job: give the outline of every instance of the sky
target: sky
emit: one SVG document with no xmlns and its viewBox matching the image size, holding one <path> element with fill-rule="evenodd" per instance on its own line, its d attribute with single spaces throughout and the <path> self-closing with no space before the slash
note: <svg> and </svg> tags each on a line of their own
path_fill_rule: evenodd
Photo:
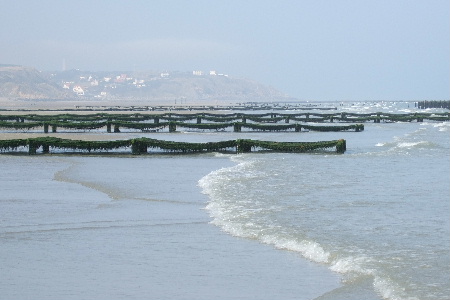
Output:
<svg viewBox="0 0 450 300">
<path fill-rule="evenodd" d="M 450 0 L 207 0 L 143 0 L 125 1 L 103 0 L 29 0 L 0 0 L 0 64 L 15 64 L 33 67 L 43 71 L 74 69 L 89 71 L 172 71 L 215 70 L 233 77 L 252 79 L 271 86 L 302 101 L 430 100 L 450 100 Z"/>
</svg>

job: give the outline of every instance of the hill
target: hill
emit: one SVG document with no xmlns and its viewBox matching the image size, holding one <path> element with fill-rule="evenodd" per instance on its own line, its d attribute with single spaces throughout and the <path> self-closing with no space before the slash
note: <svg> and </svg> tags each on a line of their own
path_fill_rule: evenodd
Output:
<svg viewBox="0 0 450 300">
<path fill-rule="evenodd" d="M 222 74 L 209 73 L 205 75 L 201 73 L 177 72 L 95 72 L 75 70 L 56 72 L 41 72 L 28 67 L 5 65 L 0 65 L 0 97 L 12 99 L 37 99 L 84 100 L 172 100 L 217 100 L 250 101 L 271 101 L 278 100 L 285 101 L 293 99 L 276 89 L 249 79 L 235 78 Z"/>
<path fill-rule="evenodd" d="M 56 84 L 45 78 L 42 73 L 33 68 L 13 65 L 0 65 L 0 97 L 11 99 L 65 99 L 69 97 L 69 94 Z"/>
</svg>

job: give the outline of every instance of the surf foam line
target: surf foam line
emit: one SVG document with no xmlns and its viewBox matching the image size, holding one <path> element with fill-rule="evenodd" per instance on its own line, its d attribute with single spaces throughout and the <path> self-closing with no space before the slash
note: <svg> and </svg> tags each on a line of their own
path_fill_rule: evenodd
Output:
<svg viewBox="0 0 450 300">
<path fill-rule="evenodd" d="M 224 186 L 229 188 L 234 184 L 240 184 L 236 180 L 237 174 L 243 180 L 257 180 L 261 173 L 251 168 L 258 162 L 249 160 L 241 160 L 247 155 L 230 156 L 231 160 L 237 163 L 235 166 L 222 168 L 211 172 L 199 180 L 198 184 L 204 194 L 208 196 L 210 200 L 205 208 L 209 213 L 212 219 L 210 223 L 219 227 L 225 232 L 233 236 L 256 240 L 264 244 L 271 245 L 276 249 L 292 251 L 299 253 L 305 258 L 317 263 L 327 265 L 331 271 L 343 275 L 342 281 L 344 285 L 351 284 L 363 277 L 371 278 L 373 290 L 384 299 L 392 300 L 415 299 L 407 296 L 402 287 L 388 276 L 376 269 L 376 265 L 371 257 L 362 255 L 358 256 L 339 257 L 339 254 L 332 251 L 327 251 L 319 242 L 287 232 L 279 233 L 285 230 L 256 222 L 256 218 L 251 218 L 251 214 L 257 214 L 261 211 L 246 208 L 244 203 L 252 200 L 241 199 L 240 203 L 235 203 L 222 190 Z M 266 208 L 270 210 L 276 210 L 277 206 Z"/>
<path fill-rule="evenodd" d="M 240 220 L 248 219 L 249 215 L 258 213 L 258 209 L 238 209 L 242 207 L 243 203 L 238 203 L 235 207 L 230 206 L 230 202 L 220 197 L 219 183 L 222 185 L 234 184 L 236 182 L 233 174 L 237 172 L 248 180 L 261 174 L 251 172 L 249 173 L 241 172 L 245 169 L 248 169 L 250 165 L 254 164 L 254 161 L 240 162 L 234 166 L 220 169 L 212 172 L 200 179 L 198 183 L 201 188 L 203 193 L 209 196 L 210 200 L 205 208 L 209 213 L 212 218 L 211 223 L 219 227 L 224 231 L 234 236 L 246 238 L 255 239 L 265 244 L 273 245 L 275 248 L 299 252 L 305 257 L 313 261 L 320 263 L 328 263 L 330 254 L 323 249 L 317 242 L 311 240 L 301 239 L 296 239 L 292 236 L 280 237 L 272 233 L 273 229 L 252 221 L 240 222 Z M 277 210 L 276 206 L 266 208 L 269 210 Z M 232 160 L 237 160 L 240 158 L 232 158 Z"/>
</svg>

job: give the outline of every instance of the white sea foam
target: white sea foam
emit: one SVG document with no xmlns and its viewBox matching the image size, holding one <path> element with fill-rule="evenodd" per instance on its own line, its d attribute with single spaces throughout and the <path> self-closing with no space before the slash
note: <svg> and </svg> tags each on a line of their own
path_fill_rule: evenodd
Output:
<svg viewBox="0 0 450 300">
<path fill-rule="evenodd" d="M 399 142 L 397 145 L 397 147 L 402 148 L 411 148 L 425 143 L 424 141 L 421 141 L 417 142 Z"/>
<path fill-rule="evenodd" d="M 303 256 L 313 261 L 326 264 L 329 260 L 330 253 L 326 251 L 316 242 L 308 240 L 299 240 L 293 237 L 280 236 L 273 227 L 266 225 L 262 225 L 251 219 L 252 215 L 270 211 L 276 211 L 279 207 L 264 205 L 264 208 L 252 207 L 243 207 L 246 203 L 252 201 L 243 198 L 238 201 L 229 201 L 228 196 L 221 193 L 217 185 L 224 185 L 229 180 L 234 180 L 238 173 L 240 180 L 250 179 L 262 175 L 254 170 L 252 165 L 256 163 L 255 161 L 243 161 L 238 157 L 231 160 L 241 163 L 235 166 L 214 171 L 199 180 L 199 185 L 202 189 L 204 193 L 209 195 L 211 200 L 205 207 L 209 212 L 212 219 L 211 223 L 220 227 L 226 232 L 235 236 L 255 239 L 266 244 L 273 245 L 275 248 L 298 252 Z M 258 203 L 254 199 L 253 203 Z M 268 234 L 265 232 L 272 232 Z"/>
<path fill-rule="evenodd" d="M 417 148 L 419 149 L 424 148 L 432 148 L 436 146 L 432 143 L 428 141 L 418 141 L 416 142 L 398 142 L 396 146 L 398 148 L 404 148 L 408 149 Z"/>
<path fill-rule="evenodd" d="M 313 261 L 321 263 L 328 263 L 330 255 L 330 253 L 326 251 L 317 243 L 313 241 L 309 241 L 305 240 L 299 241 L 292 239 L 281 238 L 275 235 L 269 235 L 263 236 L 260 239 L 261 242 L 275 246 L 277 249 L 281 249 L 293 251 L 301 253 L 305 257 Z"/>
<path fill-rule="evenodd" d="M 396 300 L 420 300 L 416 297 L 406 296 L 403 288 L 398 285 L 388 278 L 386 277 L 375 276 L 373 285 L 374 285 L 375 292 L 376 291 L 380 294 L 383 299 Z"/>
<path fill-rule="evenodd" d="M 374 271 L 363 266 L 372 260 L 365 256 L 360 256 L 356 257 L 350 256 L 349 257 L 341 258 L 332 262 L 330 269 L 333 271 L 344 274 L 351 272 L 356 272 L 360 274 L 369 275 L 373 275 Z"/>
<path fill-rule="evenodd" d="M 433 124 L 434 129 L 435 128 L 438 128 L 439 131 L 444 132 L 449 131 L 450 127 L 450 123 L 448 122 L 442 122 L 444 123 Z"/>
<path fill-rule="evenodd" d="M 386 275 L 378 274 L 377 270 L 373 269 L 367 265 L 373 265 L 374 260 L 366 256 L 351 256 L 342 258 L 332 262 L 330 269 L 335 272 L 343 274 L 349 275 L 348 280 L 352 280 L 361 276 L 373 276 L 373 285 L 374 289 L 383 299 L 396 300 L 418 300 L 418 298 L 406 296 L 404 290 L 400 285 L 396 283 Z"/>
</svg>

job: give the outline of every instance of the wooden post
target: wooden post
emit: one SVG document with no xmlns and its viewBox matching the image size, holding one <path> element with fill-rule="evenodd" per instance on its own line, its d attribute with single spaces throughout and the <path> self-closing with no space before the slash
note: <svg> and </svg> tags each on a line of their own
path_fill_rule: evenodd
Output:
<svg viewBox="0 0 450 300">
<path fill-rule="evenodd" d="M 301 125 L 299 124 L 295 124 L 295 132 L 300 132 L 301 130 Z"/>
<path fill-rule="evenodd" d="M 379 114 L 378 112 L 376 117 L 374 117 L 374 123 L 380 123 L 380 118 L 381 120 L 380 116 L 380 112 Z"/>
<path fill-rule="evenodd" d="M 37 146 L 33 141 L 29 140 L 27 141 L 28 143 L 28 154 L 30 155 L 34 155 L 36 154 Z"/>
<path fill-rule="evenodd" d="M 239 139 L 237 140 L 236 141 L 236 152 L 238 153 L 242 153 L 251 152 L 251 145 L 248 145 L 245 140 Z"/>
<path fill-rule="evenodd" d="M 137 155 L 145 153 L 147 153 L 147 145 L 144 143 L 136 139 L 134 139 L 131 144 L 132 148 L 132 154 Z"/>
<path fill-rule="evenodd" d="M 154 117 L 154 122 L 155 124 L 159 124 L 159 117 Z"/>
<path fill-rule="evenodd" d="M 346 140 L 342 139 L 341 139 L 337 142 L 336 147 L 336 152 L 339 153 L 344 153 L 346 150 Z"/>
<path fill-rule="evenodd" d="M 110 133 L 111 133 L 111 122 L 107 122 L 107 132 Z"/>
<path fill-rule="evenodd" d="M 120 133 L 120 130 L 119 125 L 115 124 L 114 125 L 114 132 L 116 133 Z"/>
<path fill-rule="evenodd" d="M 289 123 L 290 121 L 290 117 L 288 116 L 287 118 L 286 116 L 285 123 Z"/>
<path fill-rule="evenodd" d="M 197 124 L 201 124 L 202 120 L 200 116 L 197 116 Z"/>
<path fill-rule="evenodd" d="M 52 132 L 55 133 L 57 132 L 57 126 L 56 125 L 52 125 Z"/>
<path fill-rule="evenodd" d="M 49 124 L 45 123 L 43 124 L 44 128 L 44 133 L 48 133 L 49 128 Z"/>
<path fill-rule="evenodd" d="M 43 149 L 43 153 L 49 153 L 49 145 L 42 145 Z"/>
<path fill-rule="evenodd" d="M 241 124 L 236 122 L 236 123 L 233 124 L 234 130 L 234 132 L 241 132 L 241 126 L 242 126 Z"/>
<path fill-rule="evenodd" d="M 175 132 L 176 130 L 176 123 L 174 122 L 170 122 L 169 125 L 169 132 Z"/>
</svg>

